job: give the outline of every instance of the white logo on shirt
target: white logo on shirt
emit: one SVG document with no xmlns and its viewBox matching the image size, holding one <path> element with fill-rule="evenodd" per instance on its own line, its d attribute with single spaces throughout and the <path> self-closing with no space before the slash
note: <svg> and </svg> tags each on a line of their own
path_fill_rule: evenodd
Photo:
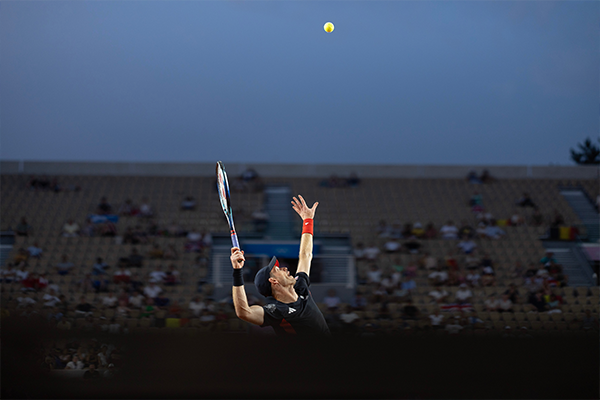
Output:
<svg viewBox="0 0 600 400">
<path fill-rule="evenodd" d="M 264 307 L 269 311 L 273 312 L 274 311 L 276 307 L 275 304 L 269 304 Z"/>
<path fill-rule="evenodd" d="M 305 298 L 305 297 L 301 295 L 300 297 L 303 301 Z"/>
<path fill-rule="evenodd" d="M 288 314 L 289 313 L 290 314 L 294 312 L 296 312 L 296 310 L 294 308 L 290 307 L 289 310 Z"/>
</svg>

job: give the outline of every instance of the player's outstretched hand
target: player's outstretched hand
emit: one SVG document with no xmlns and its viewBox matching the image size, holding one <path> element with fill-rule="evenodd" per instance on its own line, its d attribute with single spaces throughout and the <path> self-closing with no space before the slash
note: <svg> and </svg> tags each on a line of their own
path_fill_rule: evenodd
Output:
<svg viewBox="0 0 600 400">
<path fill-rule="evenodd" d="M 308 207 L 304 199 L 301 195 L 298 195 L 298 198 L 294 197 L 293 196 L 292 207 L 299 215 L 303 219 L 314 219 L 314 215 L 317 207 L 319 203 L 315 202 L 311 208 Z"/>
<path fill-rule="evenodd" d="M 230 258 L 232 265 L 234 269 L 241 269 L 244 265 L 245 258 L 244 257 L 244 252 L 239 250 L 239 248 L 235 247 L 231 249 L 231 254 Z"/>
</svg>

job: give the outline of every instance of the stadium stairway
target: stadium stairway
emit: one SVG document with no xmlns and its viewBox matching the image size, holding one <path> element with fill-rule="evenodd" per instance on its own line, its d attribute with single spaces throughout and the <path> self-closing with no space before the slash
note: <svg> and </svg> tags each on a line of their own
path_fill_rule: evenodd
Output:
<svg viewBox="0 0 600 400">
<path fill-rule="evenodd" d="M 594 243 L 598 243 L 600 236 L 600 216 L 582 189 L 564 189 L 559 191 L 582 222 L 587 231 L 587 241 Z"/>
<path fill-rule="evenodd" d="M 585 255 L 577 243 L 573 242 L 547 241 L 542 241 L 546 251 L 553 252 L 557 263 L 563 265 L 563 271 L 568 277 L 568 285 L 572 287 L 583 286 L 595 286 L 595 280 L 593 277 L 594 272 Z"/>
<path fill-rule="evenodd" d="M 265 194 L 264 207 L 269 216 L 269 223 L 265 233 L 266 238 L 279 240 L 290 240 L 296 238 L 293 232 L 292 210 L 290 201 L 292 197 L 290 186 L 267 186 L 264 191 Z"/>
</svg>

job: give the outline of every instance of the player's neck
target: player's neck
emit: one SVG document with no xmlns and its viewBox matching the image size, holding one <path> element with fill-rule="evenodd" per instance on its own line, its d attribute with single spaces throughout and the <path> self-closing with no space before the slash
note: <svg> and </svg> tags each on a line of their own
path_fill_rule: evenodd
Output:
<svg viewBox="0 0 600 400">
<path fill-rule="evenodd" d="M 292 303 L 298 300 L 298 295 L 294 289 L 294 288 L 293 284 L 291 286 L 283 288 L 282 290 L 275 293 L 275 299 L 283 303 Z"/>
</svg>

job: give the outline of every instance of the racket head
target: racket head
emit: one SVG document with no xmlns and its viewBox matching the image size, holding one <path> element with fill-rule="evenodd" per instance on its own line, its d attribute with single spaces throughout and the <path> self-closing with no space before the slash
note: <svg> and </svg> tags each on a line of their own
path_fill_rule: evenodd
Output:
<svg viewBox="0 0 600 400">
<path fill-rule="evenodd" d="M 220 161 L 218 161 L 216 167 L 217 183 L 217 187 L 220 201 L 223 211 L 228 219 L 232 214 L 229 188 L 227 176 L 223 163 Z"/>
</svg>

